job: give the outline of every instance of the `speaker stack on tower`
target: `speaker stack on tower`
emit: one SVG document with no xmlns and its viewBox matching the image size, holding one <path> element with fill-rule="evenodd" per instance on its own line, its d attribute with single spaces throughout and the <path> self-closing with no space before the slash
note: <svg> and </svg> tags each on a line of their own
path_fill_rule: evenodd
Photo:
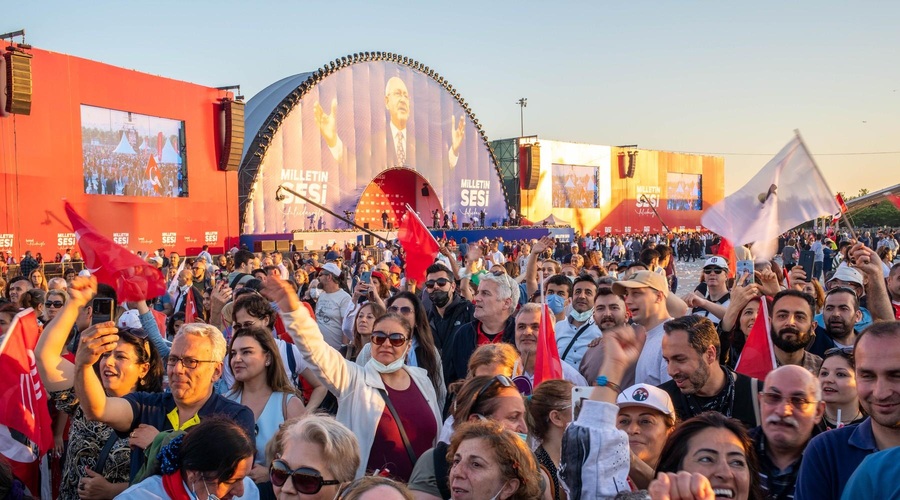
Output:
<svg viewBox="0 0 900 500">
<path fill-rule="evenodd" d="M 25 52 L 20 48 L 11 45 L 3 55 L 2 62 L 2 77 L 5 82 L 0 82 L 0 90 L 3 94 L 2 104 L 4 112 L 14 114 L 30 115 L 32 102 L 32 87 L 31 64 L 32 55 Z"/>
<path fill-rule="evenodd" d="M 219 169 L 226 171 L 237 171 L 240 165 L 244 141 L 244 112 L 245 102 L 238 100 L 226 99 L 222 99 L 221 122 L 221 152 L 219 164 Z"/>
</svg>

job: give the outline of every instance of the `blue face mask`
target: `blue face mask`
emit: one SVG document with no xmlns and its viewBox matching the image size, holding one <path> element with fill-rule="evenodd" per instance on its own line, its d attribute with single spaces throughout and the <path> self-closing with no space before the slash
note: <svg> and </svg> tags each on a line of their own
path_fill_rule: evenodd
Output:
<svg viewBox="0 0 900 500">
<path fill-rule="evenodd" d="M 565 304 L 565 299 L 560 296 L 555 294 L 551 294 L 546 297 L 547 304 L 551 311 L 555 314 L 560 314 L 564 310 Z"/>
</svg>

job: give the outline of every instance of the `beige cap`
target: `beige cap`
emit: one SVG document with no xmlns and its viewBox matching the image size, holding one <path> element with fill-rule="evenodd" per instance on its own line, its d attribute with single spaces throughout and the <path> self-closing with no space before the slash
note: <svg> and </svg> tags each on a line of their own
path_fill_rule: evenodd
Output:
<svg viewBox="0 0 900 500">
<path fill-rule="evenodd" d="M 663 275 L 655 272 L 644 270 L 636 272 L 630 276 L 626 280 L 618 281 L 613 284 L 613 292 L 618 295 L 624 295 L 626 288 L 646 288 L 648 287 L 661 292 L 667 297 L 669 292 L 667 280 Z"/>
</svg>

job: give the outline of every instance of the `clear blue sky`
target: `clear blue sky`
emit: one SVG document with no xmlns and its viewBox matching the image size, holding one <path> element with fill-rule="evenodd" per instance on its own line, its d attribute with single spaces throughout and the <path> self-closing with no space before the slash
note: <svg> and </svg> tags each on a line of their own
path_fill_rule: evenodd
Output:
<svg viewBox="0 0 900 500">
<path fill-rule="evenodd" d="M 832 188 L 853 194 L 861 188 L 878 189 L 900 182 L 900 154 L 831 156 L 827 153 L 900 152 L 900 66 L 898 62 L 900 2 L 653 2 L 639 1 L 545 2 L 467 1 L 443 2 L 292 2 L 182 1 L 160 0 L 152 2 L 72 1 L 6 2 L 0 17 L 0 32 L 26 28 L 28 43 L 42 48 L 210 86 L 240 84 L 247 98 L 284 76 L 316 69 L 331 60 L 350 53 L 379 50 L 403 54 L 430 66 L 451 82 L 471 106 L 491 140 L 519 135 L 518 97 L 528 97 L 524 132 L 548 139 L 611 145 L 638 144 L 641 148 L 712 153 L 764 153 L 760 156 L 726 155 L 726 194 L 736 190 L 800 129 Z"/>
</svg>

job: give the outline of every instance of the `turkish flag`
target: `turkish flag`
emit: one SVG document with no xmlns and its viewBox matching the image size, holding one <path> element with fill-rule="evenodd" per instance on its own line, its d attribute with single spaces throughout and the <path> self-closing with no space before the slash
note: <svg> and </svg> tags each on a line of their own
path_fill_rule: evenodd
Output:
<svg viewBox="0 0 900 500">
<path fill-rule="evenodd" d="M 554 316 L 545 302 L 542 308 L 535 361 L 534 376 L 534 388 L 537 388 L 545 380 L 561 379 L 563 377 L 561 360 L 559 356 L 559 351 L 555 337 L 554 324 Z"/>
<path fill-rule="evenodd" d="M 718 255 L 725 257 L 728 262 L 729 270 L 728 276 L 732 278 L 736 276 L 736 256 L 734 247 L 727 238 L 722 237 L 718 249 Z"/>
<path fill-rule="evenodd" d="M 888 193 L 887 198 L 899 211 L 900 209 L 900 196 L 893 194 L 889 194 Z"/>
<path fill-rule="evenodd" d="M 153 186 L 158 196 L 162 194 L 162 185 L 160 179 L 160 173 L 157 162 L 154 157 L 150 155 L 146 172 L 147 177 Z"/>
<path fill-rule="evenodd" d="M 398 239 L 406 254 L 406 280 L 415 280 L 418 284 L 422 284 L 426 277 L 426 270 L 434 261 L 439 251 L 439 245 L 433 236 L 411 208 L 407 205 L 406 213 L 402 217 L 398 233 Z"/>
<path fill-rule="evenodd" d="M 38 376 L 34 351 L 40 332 L 34 310 L 29 308 L 16 315 L 0 347 L 0 378 L 3 382 L 0 396 L 3 406 L 0 410 L 0 424 L 20 433 L 38 446 L 41 455 L 53 448 L 52 424 L 49 412 L 47 392 Z M 10 457 L 21 461 L 19 457 Z"/>
<path fill-rule="evenodd" d="M 198 313 L 197 306 L 194 296 L 193 290 L 189 286 L 185 293 L 187 294 L 185 306 L 185 323 L 192 323 L 196 322 L 199 315 Z"/>
<path fill-rule="evenodd" d="M 764 381 L 767 374 L 775 368 L 776 364 L 775 356 L 770 335 L 770 325 L 767 305 L 765 297 L 761 297 L 759 310 L 755 321 L 747 339 L 736 366 L 735 371 Z"/>
<path fill-rule="evenodd" d="M 101 233 L 77 213 L 70 204 L 65 202 L 65 211 L 73 227 L 86 266 L 99 282 L 112 286 L 116 290 L 118 302 L 140 301 L 158 297 L 166 292 L 165 281 L 160 271 L 154 266 L 136 256 Z"/>
</svg>

